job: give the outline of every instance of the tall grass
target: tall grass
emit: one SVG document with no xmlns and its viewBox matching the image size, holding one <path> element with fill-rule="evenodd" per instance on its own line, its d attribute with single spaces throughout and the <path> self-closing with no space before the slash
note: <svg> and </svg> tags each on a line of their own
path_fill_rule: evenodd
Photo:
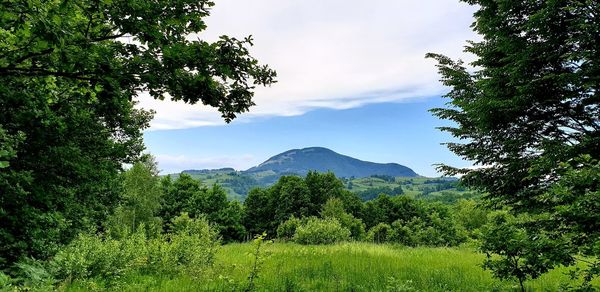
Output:
<svg viewBox="0 0 600 292">
<path fill-rule="evenodd" d="M 517 283 L 499 281 L 492 278 L 490 273 L 482 270 L 479 266 L 484 256 L 466 248 L 411 248 L 363 243 L 347 243 L 323 246 L 305 246 L 288 243 L 275 243 L 264 247 L 267 257 L 259 272 L 259 276 L 255 281 L 256 290 L 261 291 L 504 291 L 517 290 Z M 132 275 L 124 280 L 124 285 L 114 288 L 121 291 L 222 291 L 243 290 L 247 285 L 247 279 L 253 261 L 251 244 L 230 244 L 223 247 L 217 255 L 214 268 L 201 278 L 180 277 L 176 278 L 159 278 L 141 275 Z M 531 291 L 559 291 L 560 283 L 568 281 L 567 269 L 559 269 L 527 283 L 527 289 Z M 64 288 L 70 291 L 86 290 L 76 282 Z"/>
</svg>

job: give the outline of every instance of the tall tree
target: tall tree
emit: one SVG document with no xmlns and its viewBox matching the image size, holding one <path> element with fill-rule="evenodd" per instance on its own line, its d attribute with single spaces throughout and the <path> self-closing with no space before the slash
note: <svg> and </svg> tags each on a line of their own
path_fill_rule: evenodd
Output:
<svg viewBox="0 0 600 292">
<path fill-rule="evenodd" d="M 162 191 L 160 187 L 158 174 L 156 170 L 156 165 L 152 159 L 146 163 L 138 162 L 122 174 L 123 188 L 122 202 L 108 219 L 106 225 L 109 230 L 111 235 L 115 237 L 122 237 L 134 233 L 143 224 L 147 231 L 148 235 L 155 235 L 162 232 L 162 222 L 158 214 L 161 207 Z"/>
<path fill-rule="evenodd" d="M 141 91 L 146 91 L 154 98 L 204 104 L 217 108 L 227 123 L 253 105 L 253 90 L 255 85 L 268 85 L 274 82 L 275 73 L 249 55 L 248 46 L 252 45 L 251 37 L 241 40 L 225 36 L 212 43 L 198 39 L 194 34 L 207 28 L 204 21 L 214 3 L 207 0 L 108 1 L 101 0 L 63 1 L 18 0 L 0 2 L 0 130 L 0 197 L 0 266 L 4 266 L 23 256 L 48 257 L 57 245 L 68 242 L 78 231 L 100 223 L 119 201 L 119 172 L 123 164 L 134 162 L 143 148 L 141 131 L 148 126 L 151 114 L 134 108 L 133 98 Z"/>
<path fill-rule="evenodd" d="M 442 165 L 441 170 L 451 175 L 462 174 L 463 183 L 486 193 L 488 201 L 496 206 L 509 206 L 513 212 L 539 215 L 532 233 L 544 229 L 557 238 L 569 237 L 571 246 L 562 251 L 574 257 L 579 251 L 598 256 L 600 250 L 593 245 L 600 241 L 600 236 L 597 218 L 585 214 L 591 212 L 598 214 L 600 207 L 597 200 L 600 187 L 600 174 L 591 170 L 597 167 L 600 156 L 600 44 L 600 2 L 588 0 L 512 1 L 468 0 L 464 2 L 478 6 L 473 27 L 483 38 L 478 42 L 469 42 L 466 51 L 476 56 L 472 71 L 462 63 L 439 54 L 427 54 L 438 61 L 443 83 L 450 87 L 448 107 L 435 109 L 433 113 L 441 118 L 452 120 L 457 126 L 441 128 L 464 142 L 448 143 L 448 147 L 457 154 L 482 166 L 476 169 L 458 168 Z M 569 264 L 573 260 L 553 251 L 546 253 L 547 259 L 532 275 L 536 276 L 559 263 Z M 579 177 L 573 185 L 565 183 L 576 174 L 586 175 L 586 180 Z"/>
</svg>

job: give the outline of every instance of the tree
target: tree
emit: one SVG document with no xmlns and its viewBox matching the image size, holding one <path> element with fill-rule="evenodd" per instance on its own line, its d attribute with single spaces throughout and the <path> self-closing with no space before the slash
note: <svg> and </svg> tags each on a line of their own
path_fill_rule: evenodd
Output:
<svg viewBox="0 0 600 292">
<path fill-rule="evenodd" d="M 438 54 L 428 54 L 428 57 L 436 59 L 443 83 L 450 87 L 448 107 L 432 110 L 436 116 L 453 121 L 457 126 L 441 127 L 463 142 L 446 144 L 456 154 L 482 167 L 478 168 L 456 168 L 443 165 L 439 168 L 449 175 L 461 174 L 464 185 L 485 192 L 487 202 L 494 206 L 509 206 L 512 213 L 531 213 L 536 218 L 546 218 L 527 231 L 531 233 L 554 233 L 549 238 L 569 238 L 568 253 L 574 256 L 580 252 L 594 256 L 600 254 L 592 243 L 599 238 L 595 219 L 582 214 L 586 208 L 597 211 L 597 203 L 585 208 L 580 203 L 592 199 L 600 188 L 598 176 L 592 171 L 600 158 L 600 74 L 600 44 L 597 40 L 600 20 L 600 2 L 584 0 L 562 1 L 508 1 L 466 0 L 470 4 L 478 6 L 473 27 L 483 38 L 478 42 L 469 42 L 466 50 L 477 57 L 473 64 L 474 72 L 462 63 Z M 551 266 L 557 263 L 570 264 L 572 260 L 545 251 L 546 265 Z M 568 175 L 587 174 L 586 189 L 578 188 L 583 184 L 568 181 Z M 576 216 L 565 216 L 564 210 L 569 210 Z M 529 273 L 533 278 L 539 274 Z M 574 191 L 555 191 L 569 189 Z"/>
<path fill-rule="evenodd" d="M 327 219 L 336 219 L 343 227 L 348 229 L 351 233 L 351 237 L 356 240 L 362 240 L 365 236 L 365 225 L 362 221 L 347 213 L 344 207 L 342 200 L 338 198 L 330 198 L 323 206 L 320 214 L 322 218 Z"/>
<path fill-rule="evenodd" d="M 271 203 L 270 194 L 267 190 L 259 188 L 254 188 L 249 193 L 244 202 L 244 212 L 243 221 L 246 229 L 250 235 L 259 235 L 266 231 L 268 236 L 274 236 L 274 231 L 275 211 Z"/>
<path fill-rule="evenodd" d="M 152 114 L 135 108 L 133 100 L 139 92 L 146 91 L 154 98 L 204 104 L 218 108 L 227 123 L 251 106 L 254 86 L 271 84 L 276 73 L 249 56 L 248 47 L 253 44 L 251 38 L 240 40 L 224 36 L 212 44 L 189 36 L 206 28 L 204 20 L 214 3 L 206 0 L 122 1 L 45 1 L 28 0 L 24 1 L 3 1 L 0 6 L 0 125 L 2 140 L 1 150 L 10 147 L 8 156 L 1 152 L 0 199 L 0 265 L 4 266 L 23 256 L 49 257 L 57 246 L 67 242 L 81 230 L 99 225 L 119 202 L 119 173 L 123 164 L 135 162 L 143 149 L 142 130 L 147 126 Z"/>
<path fill-rule="evenodd" d="M 306 185 L 308 186 L 310 193 L 311 208 L 310 215 L 317 215 L 322 206 L 331 198 L 335 197 L 340 198 L 344 189 L 344 185 L 342 181 L 336 177 L 333 172 L 321 173 L 314 171 L 309 171 L 305 178 Z"/>
<path fill-rule="evenodd" d="M 309 215 L 311 209 L 310 192 L 305 182 L 301 177 L 295 176 L 282 176 L 279 180 L 271 189 L 274 206 L 276 205 L 275 218 L 278 223 L 287 220 L 292 215 L 294 215 L 299 218 Z M 278 224 L 274 226 L 276 228 Z"/>
<path fill-rule="evenodd" d="M 183 212 L 188 212 L 190 209 L 190 205 L 194 206 L 194 205 L 198 204 L 202 206 L 203 202 L 200 194 L 201 190 L 201 185 L 199 181 L 194 179 L 189 175 L 182 172 L 179 177 L 172 183 L 170 176 L 164 177 L 161 182 L 164 194 L 159 215 L 165 223 L 170 222 L 172 218 L 178 216 Z"/>
<path fill-rule="evenodd" d="M 207 220 L 216 227 L 225 242 L 229 242 L 235 240 L 241 240 L 245 234 L 245 229 L 241 223 L 242 209 L 241 205 L 235 201 L 229 202 L 227 199 L 227 193 L 223 188 L 216 184 L 210 188 L 202 187 L 194 192 L 186 199 L 182 198 L 184 204 L 182 208 L 194 218 L 206 217 Z"/>
<path fill-rule="evenodd" d="M 157 216 L 161 206 L 162 194 L 156 169 L 156 165 L 152 160 L 147 163 L 137 162 L 130 169 L 123 173 L 123 195 L 122 204 L 116 208 L 114 213 L 108 219 L 107 227 L 113 237 L 122 238 L 137 231 L 139 226 L 143 224 L 149 232 L 149 235 L 158 234 L 162 231 L 162 225 L 161 218 Z"/>
<path fill-rule="evenodd" d="M 495 276 L 501 279 L 518 279 L 521 291 L 525 291 L 524 282 L 529 278 L 536 278 L 548 271 L 553 266 L 548 264 L 548 260 L 555 260 L 554 264 L 562 262 L 572 261 L 568 254 L 564 252 L 566 243 L 552 238 L 552 233 L 540 232 L 532 234 L 525 226 L 534 222 L 533 218 L 526 216 L 514 217 L 503 210 L 490 214 L 490 222 L 483 227 L 483 240 L 480 248 L 487 256 L 484 262 L 483 267 L 492 271 Z M 553 257 L 548 257 L 547 253 L 553 253 Z M 495 257 L 491 254 L 498 254 L 502 257 Z"/>
<path fill-rule="evenodd" d="M 142 130 L 147 127 L 152 114 L 134 108 L 134 97 L 143 90 L 158 100 L 167 98 L 192 104 L 199 103 L 218 108 L 227 123 L 253 105 L 252 98 L 254 85 L 267 85 L 274 82 L 275 72 L 260 64 L 248 54 L 248 46 L 252 45 L 251 37 L 241 40 L 224 36 L 212 44 L 189 35 L 205 29 L 204 19 L 214 3 L 207 0 L 114 1 L 47 1 L 25 0 L 21 1 L 3 1 L 0 6 L 0 127 L 3 131 L 2 150 L 9 144 L 11 156 L 0 154 L 2 168 L 0 178 L 0 265 L 5 266 L 24 256 L 49 257 L 58 245 L 68 242 L 81 230 L 98 226 L 119 202 L 119 173 L 123 164 L 135 162 L 143 149 Z"/>
</svg>

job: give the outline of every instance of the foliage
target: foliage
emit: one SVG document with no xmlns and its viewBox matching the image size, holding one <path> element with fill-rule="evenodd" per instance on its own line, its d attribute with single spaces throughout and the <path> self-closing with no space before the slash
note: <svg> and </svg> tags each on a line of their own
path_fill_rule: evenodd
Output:
<svg viewBox="0 0 600 292">
<path fill-rule="evenodd" d="M 13 265 L 12 270 L 13 278 L 5 278 L 9 287 L 13 285 L 19 289 L 25 290 L 46 291 L 51 291 L 53 287 L 57 282 L 49 270 L 48 270 L 46 262 L 32 259 L 23 259 Z M 3 286 L 0 282 L 0 291 Z"/>
<path fill-rule="evenodd" d="M 366 202 L 363 220 L 366 223 L 367 227 L 372 227 L 380 223 L 385 223 L 390 224 L 397 220 L 402 220 L 407 221 L 414 217 L 424 217 L 425 215 L 424 203 L 404 196 L 391 197 L 387 195 L 380 195 L 374 200 Z"/>
<path fill-rule="evenodd" d="M 183 173 L 173 182 L 170 176 L 162 177 L 161 184 L 164 199 L 162 202 L 160 212 L 160 216 L 165 223 L 169 221 L 183 212 L 189 211 L 190 200 L 198 193 L 201 191 L 201 183 L 187 174 Z"/>
<path fill-rule="evenodd" d="M 274 224 L 274 205 L 273 207 L 274 200 L 271 199 L 271 193 L 264 189 L 258 188 L 253 188 L 250 192 L 244 202 L 244 216 L 243 220 L 246 230 L 251 234 L 260 234 L 263 232 L 267 232 L 267 236 L 273 236 Z"/>
<path fill-rule="evenodd" d="M 162 195 L 157 174 L 155 161 L 151 160 L 147 164 L 140 162 L 135 163 L 130 169 L 123 173 L 123 203 L 115 209 L 114 214 L 109 217 L 106 224 L 111 236 L 115 238 L 121 238 L 138 230 L 140 225 L 144 225 L 150 236 L 156 236 L 162 232 L 162 225 L 161 218 L 157 216 L 161 205 Z"/>
<path fill-rule="evenodd" d="M 283 176 L 270 190 L 270 192 L 274 193 L 274 197 L 278 199 L 276 203 L 278 207 L 275 210 L 275 220 L 281 222 L 293 215 L 300 217 L 307 216 L 309 213 L 311 202 L 310 191 L 305 181 L 301 177 L 293 176 Z"/>
<path fill-rule="evenodd" d="M 109 280 L 118 278 L 130 270 L 140 268 L 144 265 L 143 258 L 145 252 L 146 242 L 145 234 L 142 232 L 136 232 L 121 240 L 100 237 L 93 234 L 81 234 L 68 245 L 60 250 L 51 261 L 56 279 L 85 279 L 97 277 Z"/>
<path fill-rule="evenodd" d="M 275 243 L 261 246 L 260 253 L 269 253 L 260 267 L 259 276 L 255 281 L 256 290 L 265 291 L 387 291 L 386 289 L 412 289 L 416 291 L 463 291 L 467 292 L 490 291 L 515 291 L 514 283 L 493 278 L 490 272 L 482 270 L 478 265 L 486 256 L 469 248 L 433 248 L 427 247 L 405 248 L 394 245 L 352 242 L 329 245 L 302 245 L 291 243 Z M 217 254 L 214 265 L 200 280 L 188 276 L 134 275 L 122 278 L 118 286 L 110 289 L 100 280 L 93 281 L 97 290 L 137 291 L 142 290 L 193 291 L 240 291 L 247 287 L 249 268 L 253 263 L 252 254 L 256 246 L 249 242 L 224 245 Z M 536 279 L 526 283 L 526 291 L 560 291 L 561 282 L 568 281 L 567 268 L 560 267 Z M 62 285 L 66 291 L 89 291 L 91 285 L 78 280 Z M 594 289 L 600 287 L 600 280 L 593 282 Z"/>
<path fill-rule="evenodd" d="M 489 211 L 485 207 L 473 200 L 460 200 L 453 206 L 451 211 L 452 217 L 456 223 L 467 231 L 471 237 L 475 237 L 481 227 L 487 223 L 487 218 Z"/>
<path fill-rule="evenodd" d="M 244 225 L 251 234 L 260 234 L 266 231 L 269 237 L 276 235 L 278 226 L 292 216 L 299 218 L 319 215 L 323 205 L 331 198 L 341 198 L 345 208 L 352 213 L 361 213 L 362 203 L 355 195 L 344 189 L 344 184 L 332 173 L 325 173 L 309 172 L 305 178 L 294 176 L 283 176 L 273 185 L 266 189 L 255 188 L 251 190 L 244 202 L 245 208 Z"/>
<path fill-rule="evenodd" d="M 400 220 L 394 221 L 391 225 L 392 230 L 389 237 L 389 241 L 409 246 L 455 246 L 465 241 L 466 237 L 450 218 L 443 214 L 438 213 L 436 210 L 429 210 L 432 212 L 424 217 L 414 217 L 407 221 Z"/>
<path fill-rule="evenodd" d="M 297 228 L 302 224 L 301 220 L 292 215 L 289 219 L 283 222 L 278 226 L 277 231 L 277 237 L 280 239 L 287 240 L 291 240 L 296 232 Z"/>
<path fill-rule="evenodd" d="M 600 108 L 598 101 L 600 82 L 598 75 L 600 68 L 600 48 L 597 41 L 600 5 L 597 1 L 513 1 L 503 2 L 476 0 L 466 0 L 477 7 L 473 29 L 483 36 L 479 42 L 469 42 L 466 51 L 475 55 L 477 59 L 471 64 L 476 70 L 469 70 L 463 63 L 438 54 L 427 54 L 437 60 L 443 83 L 452 89 L 446 96 L 451 99 L 447 107 L 432 110 L 436 116 L 453 121 L 456 127 L 441 127 L 465 143 L 447 143 L 450 150 L 481 167 L 473 169 L 440 166 L 449 175 L 463 174 L 461 181 L 468 187 L 485 193 L 487 202 L 496 207 L 508 206 L 514 214 L 530 214 L 529 218 L 538 222 L 521 233 L 518 228 L 503 231 L 520 238 L 519 247 L 526 251 L 518 261 L 503 253 L 503 261 L 520 264 L 491 266 L 499 275 L 512 274 L 521 280 L 538 275 L 559 263 L 574 262 L 565 258 L 563 251 L 574 257 L 582 251 L 593 251 L 598 241 L 597 195 L 600 190 L 596 165 L 600 157 Z M 562 246 L 563 250 L 541 249 L 535 254 L 536 240 L 541 238 L 544 245 Z M 508 247 L 491 247 L 501 250 Z"/>
<path fill-rule="evenodd" d="M 392 229 L 390 225 L 385 223 L 380 223 L 375 226 L 371 228 L 367 234 L 366 239 L 368 242 L 379 243 L 385 243 L 390 241 L 393 233 Z"/>
<path fill-rule="evenodd" d="M 143 90 L 156 99 L 170 99 L 191 104 L 200 103 L 217 108 L 227 123 L 254 104 L 252 100 L 254 87 L 274 83 L 275 72 L 251 57 L 247 48 L 253 44 L 250 37 L 240 40 L 225 36 L 212 43 L 187 37 L 206 28 L 204 21 L 214 3 L 207 0 L 114 1 L 27 1 L 3 1 L 0 5 L 0 123 L 0 164 L 2 171 L 0 178 L 0 208 L 1 266 L 5 267 L 22 257 L 48 258 L 60 245 L 68 242 L 81 231 L 97 227 L 119 202 L 119 173 L 123 164 L 135 162 L 143 149 L 142 130 L 147 127 L 152 114 L 134 108 L 134 97 Z"/>
<path fill-rule="evenodd" d="M 377 197 L 382 194 L 385 194 L 390 196 L 394 196 L 403 194 L 404 192 L 401 186 L 397 186 L 393 188 L 388 186 L 382 186 L 380 187 L 372 187 L 362 191 L 357 192 L 357 195 L 362 199 L 366 201 L 371 200 Z"/>
<path fill-rule="evenodd" d="M 332 198 L 340 198 L 344 196 L 344 185 L 342 181 L 336 177 L 333 172 L 320 173 L 315 171 L 309 171 L 305 177 L 305 181 L 310 192 L 311 202 L 311 209 L 309 212 L 309 216 L 316 216 L 327 201 Z"/>
<path fill-rule="evenodd" d="M 255 280 L 258 278 L 260 269 L 263 264 L 265 259 L 263 253 L 261 253 L 261 247 L 264 243 L 266 236 L 266 232 L 261 235 L 257 235 L 253 241 L 254 249 L 252 254 L 253 260 L 252 267 L 248 277 L 248 285 L 244 291 L 255 291 Z"/>
<path fill-rule="evenodd" d="M 169 176 L 162 179 L 162 187 L 165 193 L 160 213 L 163 221 L 168 222 L 172 219 L 175 214 L 187 213 L 193 218 L 198 218 L 203 216 L 217 228 L 224 241 L 227 242 L 244 238 L 246 231 L 242 223 L 242 206 L 236 201 L 228 202 L 225 190 L 216 184 L 209 188 L 205 187 L 198 181 L 194 179 L 188 174 L 183 173 L 173 182 Z M 169 230 L 168 224 L 164 229 Z"/>
<path fill-rule="evenodd" d="M 504 211 L 500 211 L 490 214 L 490 222 L 483 227 L 483 238 L 480 249 L 487 255 L 483 267 L 492 271 L 495 276 L 501 279 L 517 279 L 523 292 L 525 291 L 524 282 L 529 278 L 537 278 L 542 274 L 547 272 L 556 264 L 570 265 L 573 260 L 569 255 L 567 246 L 568 242 L 563 241 L 552 238 L 553 234 L 542 232 L 531 234 L 525 226 L 536 220 L 527 216 L 515 217 Z M 499 257 L 491 256 L 496 253 Z"/>
<path fill-rule="evenodd" d="M 296 232 L 293 238 L 294 242 L 301 244 L 332 244 L 338 242 L 350 240 L 351 232 L 346 228 L 344 228 L 338 220 L 329 218 L 325 219 L 320 219 L 315 217 L 307 218 L 307 222 L 297 227 Z"/>
<path fill-rule="evenodd" d="M 365 226 L 362 220 L 356 218 L 352 215 L 347 213 L 344 207 L 342 200 L 338 198 L 331 198 L 324 204 L 321 213 L 321 217 L 327 219 L 336 219 L 343 227 L 348 229 L 351 233 L 351 238 L 355 240 L 360 240 L 364 239 L 365 235 Z"/>
<path fill-rule="evenodd" d="M 235 175 L 231 176 L 223 181 L 221 185 L 231 188 L 235 193 L 240 194 L 246 194 L 254 187 L 258 185 L 258 181 L 254 178 L 250 176 L 242 175 L 238 175 L 236 172 Z"/>
<path fill-rule="evenodd" d="M 81 234 L 67 246 L 61 249 L 50 262 L 56 278 L 62 280 L 69 280 L 98 278 L 110 281 L 117 280 L 127 274 L 137 271 L 155 274 L 173 274 L 188 273 L 193 275 L 212 264 L 216 250 L 219 244 L 216 231 L 211 228 L 205 219 L 191 219 L 185 213 L 171 221 L 173 233 L 156 238 L 148 239 L 142 225 L 135 233 L 121 239 L 116 239 L 90 234 Z"/>
</svg>

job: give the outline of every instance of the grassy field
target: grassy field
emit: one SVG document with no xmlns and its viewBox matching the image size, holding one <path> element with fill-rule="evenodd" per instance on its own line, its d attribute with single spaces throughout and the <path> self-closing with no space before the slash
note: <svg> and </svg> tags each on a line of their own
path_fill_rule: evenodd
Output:
<svg viewBox="0 0 600 292">
<path fill-rule="evenodd" d="M 492 278 L 490 273 L 482 270 L 479 266 L 484 256 L 466 248 L 411 248 L 363 243 L 350 243 L 327 246 L 306 246 L 284 243 L 266 244 L 261 250 L 265 256 L 255 283 L 256 290 L 261 291 L 505 291 L 518 290 L 516 283 L 498 281 Z M 218 253 L 214 267 L 199 278 L 195 279 L 191 277 L 164 278 L 138 275 L 132 275 L 122 280 L 122 284 L 112 287 L 116 291 L 243 291 L 248 285 L 248 277 L 253 263 L 252 244 L 230 244 L 223 247 Z M 558 291 L 561 282 L 568 280 L 567 269 L 559 269 L 527 283 L 528 291 Z M 74 283 L 63 288 L 68 291 L 84 291 L 94 287 L 103 288 L 102 283 Z"/>
</svg>

